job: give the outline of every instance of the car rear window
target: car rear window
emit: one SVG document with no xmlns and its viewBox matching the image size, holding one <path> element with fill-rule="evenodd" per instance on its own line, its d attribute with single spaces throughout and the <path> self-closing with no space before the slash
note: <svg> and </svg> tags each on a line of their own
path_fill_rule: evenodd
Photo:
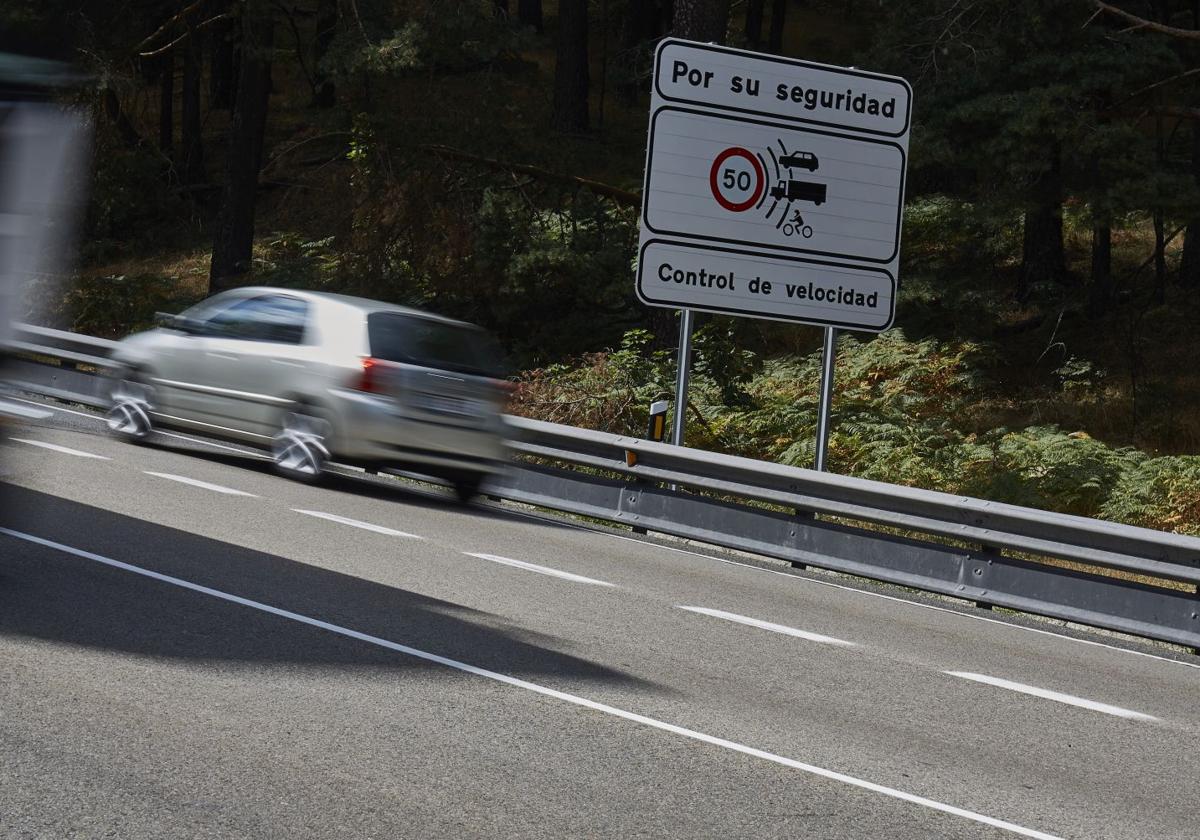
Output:
<svg viewBox="0 0 1200 840">
<path fill-rule="evenodd" d="M 382 360 L 406 363 L 465 373 L 494 376 L 501 374 L 501 352 L 497 343 L 487 332 L 479 328 L 412 315 L 397 313 L 378 312 L 369 314 L 367 319 L 368 335 L 371 356 Z"/>
</svg>

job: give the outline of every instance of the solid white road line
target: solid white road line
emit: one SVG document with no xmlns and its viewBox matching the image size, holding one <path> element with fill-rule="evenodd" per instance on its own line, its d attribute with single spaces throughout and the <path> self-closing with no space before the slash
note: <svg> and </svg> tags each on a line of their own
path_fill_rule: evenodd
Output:
<svg viewBox="0 0 1200 840">
<path fill-rule="evenodd" d="M 220 599 L 440 665 L 618 718 L 784 766 L 816 776 L 880 794 L 895 799 L 1038 840 L 1063 840 L 1063 838 L 1013 823 L 779 755 L 649 717 L 421 650 L 320 620 L 139 567 L 29 534 L 0 527 L 2 534 Z"/>
<path fill-rule="evenodd" d="M 172 474 L 149 471 L 143 471 L 145 474 L 182 483 L 204 489 L 224 494 L 258 498 L 255 494 L 178 475 Z"/>
<path fill-rule="evenodd" d="M 52 406 L 39 402 L 22 398 L 12 397 L 10 399 L 30 405 L 38 406 L 48 411 L 66 413 L 79 416 L 84 417 L 103 422 L 104 418 L 98 414 L 63 408 L 58 406 Z"/>
<path fill-rule="evenodd" d="M 615 588 L 615 584 L 550 568 L 496 555 L 481 553 L 461 552 L 467 556 L 517 568 L 541 574 L 560 578 L 580 583 Z"/>
<path fill-rule="evenodd" d="M 52 415 L 50 411 L 33 409 L 7 399 L 0 399 L 0 416 L 6 415 L 28 419 L 39 420 L 48 418 Z"/>
<path fill-rule="evenodd" d="M 401 531 L 324 512 L 300 509 L 291 509 L 295 512 L 357 528 L 389 536 L 408 538 L 421 540 L 426 538 L 418 535 Z"/>
<path fill-rule="evenodd" d="M 680 609 L 721 619 L 819 643 L 853 647 L 856 643 L 765 621 L 719 610 L 694 606 L 676 605 Z"/>
<path fill-rule="evenodd" d="M 77 457 L 102 460 L 112 460 L 108 457 L 50 443 L 28 439 L 13 437 L 8 439 L 18 442 L 63 454 L 71 455 Z"/>
<path fill-rule="evenodd" d="M 231 452 L 263 460 L 269 460 L 269 457 L 260 452 L 250 449 L 240 447 L 230 446 L 188 436 L 156 429 L 155 434 L 160 436 L 173 438 L 213 448 Z"/>
<path fill-rule="evenodd" d="M 250 449 L 225 445 L 181 434 L 158 430 L 155 434 L 191 442 L 201 445 L 264 459 L 268 457 L 260 452 Z M 103 423 L 104 419 L 103 415 L 55 406 L 50 406 L 35 401 L 13 397 L 19 402 L 39 406 L 50 412 L 60 412 L 90 419 Z"/>
<path fill-rule="evenodd" d="M 945 674 L 1026 694 L 1123 718 L 1148 721 L 1158 721 L 1156 717 L 1127 709 L 1062 693 L 977 673 L 945 671 Z"/>
</svg>

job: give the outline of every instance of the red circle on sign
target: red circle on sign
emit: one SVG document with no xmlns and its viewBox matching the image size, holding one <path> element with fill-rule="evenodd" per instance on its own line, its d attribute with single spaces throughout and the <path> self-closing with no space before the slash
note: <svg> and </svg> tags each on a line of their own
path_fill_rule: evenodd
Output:
<svg viewBox="0 0 1200 840">
<path fill-rule="evenodd" d="M 743 148 L 737 147 L 731 147 L 720 153 L 715 160 L 710 171 L 710 188 L 714 197 L 721 206 L 732 212 L 742 212 L 755 206 L 761 197 L 765 188 L 765 173 L 761 164 L 755 155 Z M 745 202 L 733 202 L 726 198 L 721 192 L 718 179 L 721 166 L 732 157 L 738 157 L 746 159 L 751 165 L 755 173 L 756 182 L 753 194 Z"/>
</svg>

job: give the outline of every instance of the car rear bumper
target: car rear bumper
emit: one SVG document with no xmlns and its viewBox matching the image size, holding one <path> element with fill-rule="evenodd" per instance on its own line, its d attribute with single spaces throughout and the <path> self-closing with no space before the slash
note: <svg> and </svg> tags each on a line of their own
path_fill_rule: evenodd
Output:
<svg viewBox="0 0 1200 840">
<path fill-rule="evenodd" d="M 413 417 L 401 402 L 388 397 L 334 388 L 329 393 L 328 407 L 333 428 L 332 448 L 335 459 L 381 464 L 425 467 L 437 472 L 465 472 L 494 473 L 504 469 L 509 457 L 503 417 L 497 412 L 468 417 L 452 415 L 436 419 Z"/>
</svg>

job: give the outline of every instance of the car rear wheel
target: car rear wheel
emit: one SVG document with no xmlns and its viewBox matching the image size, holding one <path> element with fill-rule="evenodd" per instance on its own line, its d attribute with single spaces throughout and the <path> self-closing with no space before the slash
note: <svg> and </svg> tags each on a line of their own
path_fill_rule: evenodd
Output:
<svg viewBox="0 0 1200 840">
<path fill-rule="evenodd" d="M 106 423 L 111 432 L 120 439 L 133 443 L 140 443 L 146 441 L 154 431 L 151 415 L 154 394 L 153 389 L 138 372 L 129 372 L 115 382 L 111 394 L 111 406 L 106 416 Z"/>
<path fill-rule="evenodd" d="M 284 415 L 280 432 L 274 437 L 272 450 L 275 468 L 283 476 L 307 483 L 315 483 L 321 480 L 330 456 L 328 445 L 331 433 L 331 424 L 310 406 L 301 405 Z"/>
</svg>

